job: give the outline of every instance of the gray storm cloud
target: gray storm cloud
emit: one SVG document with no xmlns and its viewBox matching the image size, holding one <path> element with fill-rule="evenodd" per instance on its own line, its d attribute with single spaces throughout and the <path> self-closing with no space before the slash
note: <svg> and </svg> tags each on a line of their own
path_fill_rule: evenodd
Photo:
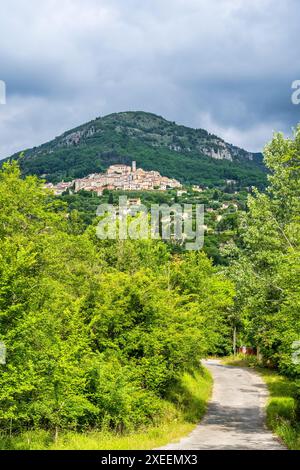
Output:
<svg viewBox="0 0 300 470">
<path fill-rule="evenodd" d="M 249 150 L 260 150 L 275 129 L 287 133 L 300 121 L 300 107 L 291 103 L 291 83 L 300 77 L 300 59 L 298 47 L 300 12 L 297 0 L 254 0 L 247 2 L 243 0 L 146 0 L 142 2 L 135 0 L 33 0 L 2 0 L 0 20 L 0 80 L 5 80 L 7 87 L 7 104 L 0 106 L 0 159 L 16 151 L 42 143 L 70 128 L 101 115 L 126 110 L 142 110 L 154 112 L 174 121 L 194 127 L 203 127 L 233 143 Z"/>
</svg>

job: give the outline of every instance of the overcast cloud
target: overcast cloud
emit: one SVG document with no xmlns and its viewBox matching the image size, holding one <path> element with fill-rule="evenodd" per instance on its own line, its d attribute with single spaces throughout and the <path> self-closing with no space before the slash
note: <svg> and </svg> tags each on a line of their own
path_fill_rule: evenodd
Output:
<svg viewBox="0 0 300 470">
<path fill-rule="evenodd" d="M 232 143 L 253 151 L 261 150 L 265 142 L 271 138 L 274 129 L 289 134 L 300 119 L 300 107 L 291 103 L 291 83 L 300 77 L 300 61 L 299 38 L 300 12 L 299 0 L 59 0 L 2 0 L 0 19 L 0 79 L 5 81 L 7 86 L 7 105 L 0 105 L 0 159 L 17 151 L 40 144 L 75 126 L 108 113 L 129 110 L 141 110 L 153 112 L 173 121 L 194 127 L 200 127 L 217 134 Z"/>
</svg>

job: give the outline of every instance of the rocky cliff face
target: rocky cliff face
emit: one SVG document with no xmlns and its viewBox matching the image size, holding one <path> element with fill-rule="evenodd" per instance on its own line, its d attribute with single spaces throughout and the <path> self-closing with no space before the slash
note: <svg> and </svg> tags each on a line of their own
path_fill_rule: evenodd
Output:
<svg viewBox="0 0 300 470">
<path fill-rule="evenodd" d="M 96 137 L 100 137 L 108 131 L 113 132 L 117 135 L 145 143 L 153 147 L 164 147 L 172 151 L 180 153 L 196 153 L 220 160 L 224 159 L 229 161 L 240 160 L 253 160 L 255 154 L 247 152 L 226 142 L 220 138 L 202 129 L 194 129 L 184 126 L 178 125 L 163 118 L 150 113 L 138 112 L 125 112 L 112 114 L 96 120 L 82 126 L 76 130 L 68 132 L 57 138 L 55 145 L 57 147 L 68 147 L 88 143 L 89 139 L 92 140 Z"/>
</svg>

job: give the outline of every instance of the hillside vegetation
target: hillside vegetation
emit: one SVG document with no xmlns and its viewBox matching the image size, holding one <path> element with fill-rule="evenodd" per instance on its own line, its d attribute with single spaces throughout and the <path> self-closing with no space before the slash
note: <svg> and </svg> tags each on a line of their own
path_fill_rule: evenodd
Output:
<svg viewBox="0 0 300 470">
<path fill-rule="evenodd" d="M 265 182 L 265 172 L 261 154 L 253 154 L 225 142 L 221 139 L 201 129 L 194 129 L 175 124 L 153 114 L 142 112 L 127 112 L 113 114 L 97 119 L 65 133 L 52 141 L 38 147 L 26 150 L 13 156 L 14 159 L 18 159 L 24 175 L 34 174 L 45 177 L 49 182 L 56 182 L 63 179 L 68 180 L 85 176 L 91 173 L 104 171 L 108 166 L 114 163 L 123 163 L 130 164 L 132 160 L 136 160 L 138 166 L 146 170 L 158 170 L 162 175 L 177 179 L 183 183 L 189 183 L 216 186 L 224 185 L 224 179 L 235 179 L 241 187 L 255 185 L 261 188 Z"/>
</svg>

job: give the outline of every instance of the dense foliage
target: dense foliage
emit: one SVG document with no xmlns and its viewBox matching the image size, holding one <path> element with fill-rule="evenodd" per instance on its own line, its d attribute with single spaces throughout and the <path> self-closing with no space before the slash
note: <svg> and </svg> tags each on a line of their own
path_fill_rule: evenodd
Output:
<svg viewBox="0 0 300 470">
<path fill-rule="evenodd" d="M 105 190 L 102 196 L 99 196 L 95 193 L 82 190 L 77 193 L 67 191 L 58 198 L 65 203 L 73 227 L 79 233 L 83 233 L 87 226 L 95 222 L 96 214 L 96 210 L 99 204 L 107 203 L 111 204 L 118 205 L 120 196 L 125 196 L 129 199 L 134 198 L 140 199 L 142 204 L 150 209 L 152 204 L 166 204 L 171 205 L 175 203 L 184 204 L 203 204 L 205 208 L 205 213 L 204 222 L 207 226 L 207 231 L 205 231 L 205 240 L 203 250 L 212 261 L 214 265 L 228 265 L 228 259 L 223 254 L 221 249 L 224 244 L 233 239 L 238 238 L 239 225 L 238 221 L 240 210 L 245 209 L 248 191 L 234 191 L 231 193 L 227 193 L 227 186 L 222 190 L 205 189 L 201 192 L 194 191 L 190 186 L 179 197 L 176 190 L 160 191 L 111 191 Z M 180 253 L 184 252 L 184 246 L 171 240 L 169 244 L 169 248 L 172 253 Z M 228 208 L 222 209 L 222 203 L 228 204 Z M 211 207 L 214 207 L 214 211 L 210 213 L 206 211 Z"/>
<path fill-rule="evenodd" d="M 295 376 L 300 375 L 300 344 L 293 343 L 300 340 L 300 163 L 300 127 L 298 127 L 294 139 L 285 139 L 281 134 L 275 135 L 274 140 L 265 148 L 265 162 L 270 171 L 269 185 L 265 194 L 257 192 L 248 199 L 248 210 L 241 227 L 240 250 L 231 250 L 232 262 L 229 272 L 237 287 L 236 322 L 241 331 L 241 340 L 258 347 L 265 361 L 271 365 L 279 367 L 282 372 Z"/>
<path fill-rule="evenodd" d="M 234 293 L 232 283 L 217 273 L 206 256 L 202 252 L 172 257 L 166 245 L 159 241 L 99 241 L 94 225 L 83 227 L 75 212 L 67 214 L 64 203 L 47 192 L 38 178 L 32 176 L 22 179 L 17 164 L 6 164 L 0 174 L 0 340 L 5 343 L 7 350 L 6 364 L 0 365 L 0 429 L 5 432 L 15 432 L 33 428 L 49 429 L 58 434 L 60 429 L 108 428 L 123 431 L 158 420 L 168 405 L 166 399 L 169 390 L 184 372 L 199 364 L 199 359 L 208 353 L 226 353 L 230 348 L 230 324 L 227 311 L 232 307 Z"/>
</svg>

